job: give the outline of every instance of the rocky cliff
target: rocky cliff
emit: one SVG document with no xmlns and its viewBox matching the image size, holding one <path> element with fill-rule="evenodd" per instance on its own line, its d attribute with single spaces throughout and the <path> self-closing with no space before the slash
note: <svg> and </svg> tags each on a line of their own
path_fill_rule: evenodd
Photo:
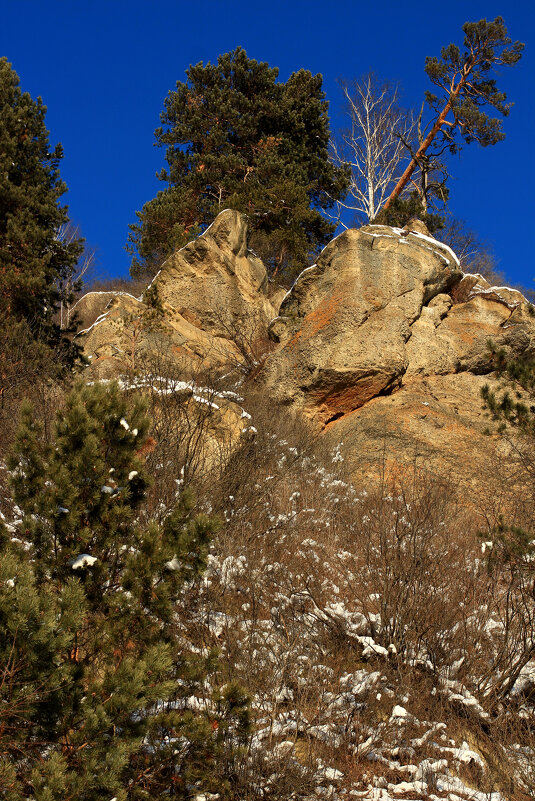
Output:
<svg viewBox="0 0 535 801">
<path fill-rule="evenodd" d="M 389 459 L 397 463 L 424 459 L 429 466 L 465 474 L 468 460 L 478 472 L 490 456 L 489 422 L 479 397 L 483 384 L 495 382 L 488 354 L 488 340 L 516 355 L 535 351 L 535 322 L 530 305 L 518 291 L 490 285 L 480 276 L 464 275 L 452 250 L 434 239 L 419 221 L 402 229 L 371 225 L 339 235 L 321 252 L 316 264 L 303 271 L 279 305 L 269 298 L 266 272 L 260 260 L 247 247 L 247 224 L 244 216 L 227 209 L 203 235 L 167 260 L 151 285 L 161 307 L 158 315 L 148 301 L 120 293 L 82 298 L 78 311 L 102 312 L 95 322 L 79 335 L 95 374 L 105 376 L 139 368 L 141 358 L 165 352 L 187 375 L 207 366 L 226 370 L 243 366 L 251 343 L 268 335 L 276 344 L 256 380 L 273 400 L 305 415 L 334 442 L 343 441 L 358 470 L 374 472 L 377 460 Z"/>
<path fill-rule="evenodd" d="M 399 463 L 423 459 L 430 467 L 454 469 L 466 476 L 468 462 L 477 473 L 489 457 L 488 418 L 481 405 L 480 390 L 485 383 L 494 383 L 488 352 L 488 340 L 516 355 L 534 351 L 535 325 L 531 307 L 518 290 L 492 287 L 480 276 L 463 275 L 454 252 L 432 238 L 420 222 L 402 229 L 371 225 L 344 232 L 327 246 L 316 263 L 301 274 L 281 304 L 279 315 L 270 324 L 270 334 L 280 345 L 267 362 L 264 375 L 269 390 L 280 402 L 298 408 L 322 426 L 330 440 L 343 442 L 365 473 L 375 469 L 376 462 L 385 458 Z"/>
<path fill-rule="evenodd" d="M 265 335 L 268 322 L 275 314 L 275 307 L 268 297 L 267 275 L 263 264 L 247 246 L 247 224 L 244 216 L 231 210 L 223 211 L 204 234 L 175 253 L 165 262 L 143 297 L 137 298 L 123 292 L 87 293 L 74 308 L 82 320 L 90 320 L 92 324 L 77 334 L 86 355 L 92 361 L 92 371 L 102 378 L 139 367 L 141 362 L 164 355 L 179 362 L 185 372 L 198 372 L 201 368 L 241 364 L 244 359 L 242 335 L 246 329 L 248 342 Z"/>
<path fill-rule="evenodd" d="M 101 377 L 126 374 L 125 384 L 151 393 L 154 453 L 149 454 L 158 516 L 174 506 L 184 483 L 195 486 L 202 509 L 217 513 L 224 524 L 211 546 L 204 581 L 190 584 L 177 610 L 177 624 L 192 643 L 217 648 L 231 675 L 250 695 L 253 726 L 245 780 L 267 798 L 460 799 L 515 801 L 534 797 L 532 717 L 535 682 L 532 553 L 517 556 L 494 526 L 499 516 L 528 532 L 533 524 L 532 472 L 526 483 L 513 459 L 501 459 L 505 438 L 493 435 L 479 394 L 485 382 L 497 387 L 487 340 L 519 357 L 535 350 L 534 310 L 516 290 L 490 286 L 480 276 L 464 275 L 454 254 L 417 222 L 402 230 L 378 225 L 347 231 L 333 240 L 277 304 L 270 299 L 264 267 L 248 249 L 245 217 L 226 210 L 203 236 L 170 258 L 141 299 L 122 293 L 89 294 L 78 305 L 88 324 L 79 336 L 90 359 L 89 373 Z M 319 435 L 315 439 L 300 418 L 306 418 Z M 384 463 L 395 468 L 379 481 Z M 415 463 L 428 469 L 408 470 Z"/>
</svg>

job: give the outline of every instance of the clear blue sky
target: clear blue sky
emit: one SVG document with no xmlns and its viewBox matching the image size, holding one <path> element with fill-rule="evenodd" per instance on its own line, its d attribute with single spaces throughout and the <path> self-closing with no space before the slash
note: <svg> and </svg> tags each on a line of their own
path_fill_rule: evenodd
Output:
<svg viewBox="0 0 535 801">
<path fill-rule="evenodd" d="M 471 0 L 445 0 L 442 4 L 419 0 L 336 0 L 262 0 L 199 0 L 195 3 L 172 0 L 3 0 L 0 18 L 0 54 L 8 57 L 20 77 L 22 89 L 42 97 L 48 108 L 47 122 L 52 142 L 62 141 L 65 152 L 61 173 L 70 190 L 65 197 L 73 220 L 79 223 L 88 242 L 98 249 L 99 272 L 109 275 L 127 274 L 130 260 L 123 248 L 135 212 L 161 188 L 154 173 L 163 166 L 163 151 L 152 145 L 164 98 L 191 63 L 216 60 L 218 55 L 241 45 L 251 57 L 279 67 L 282 81 L 302 67 L 324 75 L 324 88 L 330 102 L 331 128 L 341 125 L 341 101 L 336 79 L 357 77 L 369 69 L 403 85 L 405 104 L 419 106 L 429 83 L 423 70 L 425 55 L 440 55 L 440 48 L 452 41 L 462 44 L 461 26 L 465 21 L 504 16 L 511 37 L 526 42 L 524 57 L 516 67 L 504 70 L 499 83 L 516 103 L 504 125 L 507 140 L 486 150 L 473 143 L 451 163 L 451 209 L 494 246 L 502 269 L 511 280 L 532 287 L 535 274 L 532 243 L 528 234 L 533 225 L 535 104 L 533 100 L 535 37 L 535 4 L 530 0 L 489 1 Z"/>
</svg>

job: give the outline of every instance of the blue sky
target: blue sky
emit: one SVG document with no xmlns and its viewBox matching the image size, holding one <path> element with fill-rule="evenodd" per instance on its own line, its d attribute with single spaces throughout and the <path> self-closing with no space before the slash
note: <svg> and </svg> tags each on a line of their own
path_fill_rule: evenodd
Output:
<svg viewBox="0 0 535 801">
<path fill-rule="evenodd" d="M 66 196 L 72 219 L 80 225 L 88 243 L 97 249 L 99 273 L 110 275 L 127 274 L 130 260 L 124 250 L 129 223 L 135 221 L 135 212 L 162 187 L 154 175 L 163 165 L 163 151 L 152 145 L 164 98 L 191 63 L 216 60 L 218 55 L 241 45 L 251 57 L 279 67 L 281 81 L 300 68 L 323 73 L 333 130 L 343 124 L 342 103 L 336 79 L 358 77 L 371 68 L 382 77 L 402 83 L 405 104 L 419 106 L 429 83 L 423 69 L 426 55 L 439 55 L 441 47 L 452 41 L 461 44 L 463 22 L 503 15 L 512 38 L 526 42 L 525 54 L 516 68 L 504 68 L 498 83 L 516 104 L 504 124 L 507 140 L 485 150 L 474 143 L 451 161 L 451 210 L 494 246 L 501 268 L 511 280 L 533 287 L 535 267 L 529 231 L 533 224 L 535 106 L 533 99 L 535 36 L 535 4 L 528 0 L 510 0 L 506 3 L 453 0 L 440 4 L 415 0 L 398 1 L 324 0 L 268 0 L 199 0 L 195 3 L 178 0 L 3 0 L 0 18 L 0 55 L 6 55 L 21 78 L 21 87 L 35 97 L 40 94 L 48 108 L 47 122 L 52 142 L 62 141 L 66 154 L 60 171 L 70 190 Z"/>
</svg>

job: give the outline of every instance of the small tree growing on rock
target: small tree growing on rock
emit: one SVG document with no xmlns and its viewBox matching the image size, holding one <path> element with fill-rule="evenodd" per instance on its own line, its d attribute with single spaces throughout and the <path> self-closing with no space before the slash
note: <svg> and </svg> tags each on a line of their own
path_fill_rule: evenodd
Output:
<svg viewBox="0 0 535 801">
<path fill-rule="evenodd" d="M 468 22 L 463 25 L 464 39 L 464 52 L 454 43 L 442 49 L 441 58 L 426 57 L 425 73 L 440 91 L 437 95 L 427 91 L 426 100 L 436 116 L 432 125 L 383 207 L 386 209 L 401 195 L 421 161 L 437 138 L 447 141 L 454 152 L 458 147 L 459 138 L 468 144 L 476 140 L 484 147 L 495 144 L 505 138 L 499 119 L 491 117 L 481 109 L 488 105 L 506 117 L 509 113 L 512 104 L 506 102 L 506 94 L 499 90 L 494 79 L 490 77 L 492 70 L 501 65 L 514 65 L 521 57 L 524 46 L 520 41 L 513 42 L 507 35 L 507 30 L 503 18 L 497 16 L 492 22 L 482 19 L 477 22 Z"/>
</svg>

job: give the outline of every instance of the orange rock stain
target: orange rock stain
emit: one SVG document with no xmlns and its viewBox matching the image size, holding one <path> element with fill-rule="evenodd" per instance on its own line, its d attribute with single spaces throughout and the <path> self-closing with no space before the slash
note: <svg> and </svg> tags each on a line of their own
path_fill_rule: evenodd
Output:
<svg viewBox="0 0 535 801">
<path fill-rule="evenodd" d="M 339 290 L 321 301 L 318 306 L 304 317 L 301 328 L 286 345 L 287 349 L 291 351 L 296 347 L 299 340 L 307 340 L 313 337 L 320 331 L 330 324 L 333 318 L 344 298 L 343 294 Z"/>
</svg>

